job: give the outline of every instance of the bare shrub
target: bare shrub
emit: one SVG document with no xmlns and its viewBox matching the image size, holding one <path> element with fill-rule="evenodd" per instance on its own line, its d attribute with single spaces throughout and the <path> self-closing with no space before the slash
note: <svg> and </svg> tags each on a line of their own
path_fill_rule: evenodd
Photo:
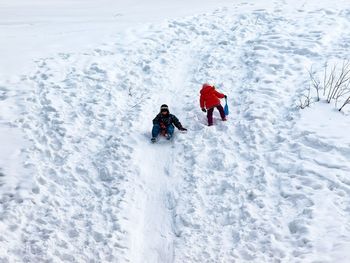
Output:
<svg viewBox="0 0 350 263">
<path fill-rule="evenodd" d="M 311 102 L 311 97 L 310 99 L 311 93 L 311 88 L 309 85 L 308 92 L 309 93 L 302 95 L 302 98 L 299 98 L 299 108 L 303 109 L 310 106 Z"/>
<path fill-rule="evenodd" d="M 332 99 L 334 99 L 337 97 L 338 93 L 341 93 L 343 89 L 347 86 L 350 79 L 350 62 L 348 61 L 344 61 L 343 63 L 339 74 L 336 74 L 334 70 L 333 72 L 333 76 L 331 78 L 332 80 L 329 87 L 328 86 L 328 91 L 327 102 L 330 103 Z"/>
<path fill-rule="evenodd" d="M 313 70 L 312 68 L 308 71 L 310 80 L 310 84 L 313 89 L 312 89 L 315 93 L 315 102 L 320 101 L 321 96 L 329 103 L 333 102 L 340 112 L 346 105 L 350 104 L 350 61 L 346 60 L 339 67 L 339 64 L 335 64 L 329 68 L 328 61 L 324 67 L 323 76 L 319 77 Z M 302 98 L 300 98 L 300 108 L 304 108 L 309 106 L 312 102 L 311 97 L 312 97 L 310 85 L 307 94 L 302 95 Z M 338 104 L 342 104 L 340 108 L 338 108 Z M 322 91 L 322 95 L 320 94 Z"/>
<path fill-rule="evenodd" d="M 319 101 L 320 100 L 320 96 L 319 92 L 321 87 L 320 88 L 320 83 L 319 79 L 316 78 L 315 74 L 316 73 L 312 71 L 312 67 L 309 71 L 309 74 L 311 82 L 312 87 L 315 89 L 316 93 L 316 101 Z M 310 93 L 310 86 L 309 88 L 309 95 Z"/>
</svg>

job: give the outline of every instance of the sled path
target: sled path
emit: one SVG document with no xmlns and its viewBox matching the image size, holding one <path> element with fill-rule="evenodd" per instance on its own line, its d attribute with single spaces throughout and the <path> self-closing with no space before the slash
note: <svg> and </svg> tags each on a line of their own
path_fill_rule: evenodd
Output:
<svg viewBox="0 0 350 263">
<path fill-rule="evenodd" d="M 174 171 L 174 158 L 178 153 L 182 139 L 187 134 L 180 134 L 179 130 L 175 127 L 174 137 L 169 141 L 162 137 L 154 144 L 150 143 L 152 124 L 153 118 L 159 113 L 160 105 L 167 104 L 170 108 L 170 112 L 178 117 L 181 123 L 182 112 L 179 104 L 184 92 L 184 84 L 187 78 L 186 74 L 189 55 L 177 50 L 177 55 L 184 59 L 178 60 L 178 64 L 173 65 L 169 67 L 168 71 L 163 73 L 164 82 L 164 86 L 159 89 L 156 94 L 152 95 L 151 103 L 144 103 L 141 109 L 142 115 L 138 121 L 139 125 L 135 125 L 133 129 L 143 132 L 138 137 L 138 142 L 134 147 L 135 151 L 134 156 L 135 165 L 140 166 L 137 182 L 137 187 L 135 199 L 134 216 L 130 217 L 138 219 L 132 223 L 134 230 L 131 234 L 131 245 L 130 254 L 134 256 L 130 262 L 160 262 L 169 263 L 174 262 L 175 253 L 174 248 L 173 216 L 174 202 L 174 195 L 177 190 L 179 178 L 176 178 Z"/>
<path fill-rule="evenodd" d="M 31 145 L 23 147 L 24 165 L 32 171 L 33 178 L 24 190 L 19 184 L 1 193 L 0 228 L 0 262 L 141 262 L 158 263 L 209 262 L 348 262 L 350 242 L 349 207 L 349 143 L 335 134 L 331 139 L 312 130 L 312 121 L 301 120 L 302 113 L 294 107 L 299 95 L 308 82 L 307 69 L 311 64 L 322 65 L 324 58 L 341 58 L 348 54 L 348 37 L 345 33 L 350 24 L 348 11 L 321 7 L 288 10 L 286 1 L 276 1 L 267 9 L 255 8 L 253 3 L 242 3 L 206 14 L 145 26 L 119 34 L 115 43 L 109 43 L 84 53 L 66 53 L 38 60 L 32 74 L 21 76 L 21 83 L 11 83 L 1 89 L 1 99 L 16 99 L 18 108 L 22 115 L 10 124 L 22 130 Z M 227 123 L 221 121 L 215 109 L 213 126 L 208 128 L 206 116 L 199 108 L 199 91 L 203 82 L 213 81 L 220 91 L 227 95 L 230 112 Z M 184 135 L 176 129 L 173 140 L 150 144 L 152 121 L 162 104 L 168 104 L 171 111 L 189 131 Z M 23 93 L 10 92 L 12 85 L 24 85 L 29 88 Z"/>
<path fill-rule="evenodd" d="M 174 253 L 173 248 L 173 239 L 169 209 L 167 204 L 171 187 L 169 176 L 165 170 L 167 165 L 171 164 L 172 158 L 171 145 L 169 149 L 164 146 L 162 148 L 154 146 L 153 149 L 146 149 L 150 147 L 148 140 L 143 139 L 148 142 L 140 145 L 141 152 L 135 152 L 135 160 L 144 165 L 140 170 L 135 197 L 134 209 L 132 218 L 136 219 L 131 221 L 132 225 L 130 252 L 131 258 L 131 262 L 173 262 Z"/>
</svg>

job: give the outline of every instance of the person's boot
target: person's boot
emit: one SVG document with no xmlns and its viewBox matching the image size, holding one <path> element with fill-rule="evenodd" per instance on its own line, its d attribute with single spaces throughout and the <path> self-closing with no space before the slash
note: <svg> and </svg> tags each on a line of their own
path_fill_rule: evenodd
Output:
<svg viewBox="0 0 350 263">
<path fill-rule="evenodd" d="M 156 138 L 154 137 L 152 137 L 151 140 L 152 143 L 155 143 L 156 142 Z"/>
<path fill-rule="evenodd" d="M 223 121 L 227 121 L 227 118 L 225 117 L 221 120 Z"/>
<path fill-rule="evenodd" d="M 171 134 L 166 134 L 166 139 L 169 140 L 173 137 L 172 136 Z"/>
</svg>

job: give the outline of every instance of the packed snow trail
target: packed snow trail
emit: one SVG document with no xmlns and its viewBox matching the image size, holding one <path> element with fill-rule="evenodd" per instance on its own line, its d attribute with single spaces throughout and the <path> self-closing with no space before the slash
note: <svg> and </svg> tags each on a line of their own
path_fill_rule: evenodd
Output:
<svg viewBox="0 0 350 263">
<path fill-rule="evenodd" d="M 179 103 L 184 95 L 184 86 L 186 82 L 187 60 L 188 54 L 182 54 L 175 44 L 169 51 L 174 57 L 168 56 L 174 62 L 168 65 L 166 71 L 162 73 L 161 86 L 148 102 L 143 104 L 140 110 L 142 113 L 136 125 L 132 126 L 132 130 L 141 131 L 137 139 L 135 158 L 136 164 L 141 164 L 139 173 L 138 194 L 136 205 L 133 218 L 137 219 L 132 225 L 139 226 L 136 230 L 132 232 L 132 240 L 135 240 L 136 245 L 132 246 L 130 254 L 135 256 L 130 262 L 174 262 L 174 240 L 172 216 L 171 211 L 174 207 L 174 194 L 176 191 L 178 178 L 174 177 L 174 156 L 177 156 L 182 150 L 181 145 L 177 145 L 182 141 L 182 136 L 187 136 L 176 131 L 172 140 L 168 141 L 161 137 L 155 144 L 150 145 L 150 133 L 152 126 L 152 119 L 159 113 L 160 105 L 165 103 L 169 105 L 171 113 L 177 115 L 181 110 Z M 185 58 L 180 60 L 176 59 L 175 54 Z M 178 116 L 181 122 L 182 116 Z M 139 217 L 140 214 L 144 216 Z"/>
<path fill-rule="evenodd" d="M 245 11 L 245 3 L 235 9 L 219 9 L 213 13 L 147 26 L 118 36 L 122 41 L 97 48 L 88 53 L 62 54 L 37 61 L 37 71 L 22 77 L 21 85 L 29 86 L 27 93 L 18 94 L 25 103 L 19 105 L 24 115 L 13 124 L 22 128 L 32 145 L 23 151 L 27 156 L 26 166 L 33 171 L 34 182 L 28 197 L 20 198 L 14 193 L 6 193 L 1 196 L 1 218 L 0 261 L 53 262 L 315 262 L 348 262 L 350 245 L 349 204 L 350 185 L 346 177 L 350 168 L 348 147 L 330 143 L 325 139 L 305 130 L 298 123 L 300 113 L 295 108 L 295 97 L 307 83 L 307 67 L 313 63 L 323 64 L 325 57 L 341 57 L 348 53 L 345 30 L 350 25 L 349 12 L 325 9 L 282 12 L 283 2 L 276 2 L 273 9 Z M 228 94 L 231 112 L 228 122 L 221 122 L 216 114 L 213 128 L 206 125 L 206 116 L 199 110 L 198 99 L 201 83 L 213 80 L 221 92 Z M 168 104 L 171 110 L 189 130 L 187 134 L 176 133 L 174 141 L 152 145 L 149 140 L 152 121 L 162 103 Z"/>
</svg>

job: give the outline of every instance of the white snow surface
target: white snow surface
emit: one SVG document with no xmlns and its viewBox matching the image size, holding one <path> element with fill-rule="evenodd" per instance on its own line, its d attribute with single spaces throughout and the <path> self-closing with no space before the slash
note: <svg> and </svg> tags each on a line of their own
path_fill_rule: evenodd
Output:
<svg viewBox="0 0 350 263">
<path fill-rule="evenodd" d="M 145 262 L 149 263 L 220 262 L 350 262 L 350 134 L 349 109 L 339 113 L 333 106 L 322 101 L 302 110 L 297 107 L 299 99 L 309 83 L 308 68 L 320 70 L 327 60 L 340 61 L 350 58 L 350 3 L 346 1 L 243 1 L 224 1 L 132 2 L 128 4 L 109 1 L 27 1 L 0 2 L 1 63 L 0 96 L 0 262 Z M 214 126 L 208 128 L 206 117 L 199 108 L 199 91 L 203 82 L 212 82 L 227 96 L 231 114 L 224 123 L 214 111 Z M 152 120 L 164 102 L 189 131 L 183 134 L 177 130 L 172 141 L 161 140 L 155 144 L 149 143 Z"/>
</svg>

